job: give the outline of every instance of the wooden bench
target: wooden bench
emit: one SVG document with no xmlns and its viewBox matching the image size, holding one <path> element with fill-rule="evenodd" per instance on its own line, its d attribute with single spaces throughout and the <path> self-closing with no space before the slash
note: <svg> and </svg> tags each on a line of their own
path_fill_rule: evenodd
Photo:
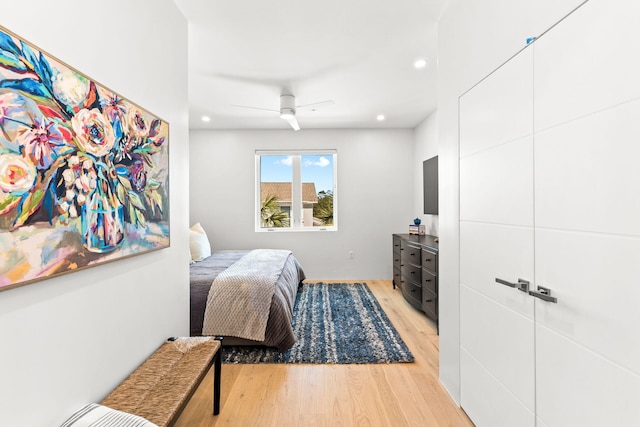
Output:
<svg viewBox="0 0 640 427">
<path fill-rule="evenodd" d="M 220 408 L 221 340 L 205 337 L 186 337 L 184 338 L 170 338 L 100 403 L 110 408 L 140 416 L 159 426 L 172 426 L 175 422 L 211 366 L 214 366 L 213 414 L 218 416 Z"/>
</svg>

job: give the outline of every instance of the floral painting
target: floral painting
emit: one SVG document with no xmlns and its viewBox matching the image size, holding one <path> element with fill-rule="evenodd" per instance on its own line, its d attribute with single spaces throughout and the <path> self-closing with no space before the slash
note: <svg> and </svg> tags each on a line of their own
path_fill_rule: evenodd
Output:
<svg viewBox="0 0 640 427">
<path fill-rule="evenodd" d="M 101 263 L 169 246 L 168 124 L 162 120 L 0 27 L 0 291 Z"/>
</svg>

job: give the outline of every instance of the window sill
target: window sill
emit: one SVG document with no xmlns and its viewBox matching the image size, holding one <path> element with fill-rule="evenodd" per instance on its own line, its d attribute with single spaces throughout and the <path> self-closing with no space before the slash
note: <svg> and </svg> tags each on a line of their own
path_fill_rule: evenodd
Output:
<svg viewBox="0 0 640 427">
<path fill-rule="evenodd" d="M 268 232 L 283 232 L 287 233 L 294 232 L 325 232 L 338 231 L 337 227 L 319 227 L 297 228 L 287 228 L 283 227 L 267 228 L 259 228 L 254 231 L 259 233 Z"/>
</svg>

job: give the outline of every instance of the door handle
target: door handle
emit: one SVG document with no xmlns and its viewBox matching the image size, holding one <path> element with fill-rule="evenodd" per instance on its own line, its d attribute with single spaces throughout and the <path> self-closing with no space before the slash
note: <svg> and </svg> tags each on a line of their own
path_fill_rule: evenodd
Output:
<svg viewBox="0 0 640 427">
<path fill-rule="evenodd" d="M 541 287 L 543 286 L 538 286 L 536 291 L 531 290 L 527 292 L 533 296 L 541 299 L 548 302 L 557 303 L 557 298 L 551 296 L 551 291 L 549 288 Z"/>
<path fill-rule="evenodd" d="M 530 282 L 526 280 L 519 278 L 517 283 L 508 282 L 508 281 L 499 278 L 495 278 L 496 282 L 519 290 L 526 293 L 529 292 L 529 286 Z"/>
</svg>

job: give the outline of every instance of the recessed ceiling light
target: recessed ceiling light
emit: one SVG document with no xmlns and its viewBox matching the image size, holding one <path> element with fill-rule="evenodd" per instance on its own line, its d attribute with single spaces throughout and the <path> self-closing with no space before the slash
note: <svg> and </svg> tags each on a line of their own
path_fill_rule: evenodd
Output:
<svg viewBox="0 0 640 427">
<path fill-rule="evenodd" d="M 211 120 L 209 116 L 202 116 L 201 119 L 204 122 L 210 122 Z"/>
<path fill-rule="evenodd" d="M 385 116 L 382 114 L 378 114 L 380 115 L 377 115 L 376 119 L 379 121 L 383 121 L 385 120 Z"/>
<path fill-rule="evenodd" d="M 426 67 L 428 63 L 429 62 L 425 59 L 417 59 L 414 63 L 414 67 L 417 69 L 421 69 Z"/>
</svg>

